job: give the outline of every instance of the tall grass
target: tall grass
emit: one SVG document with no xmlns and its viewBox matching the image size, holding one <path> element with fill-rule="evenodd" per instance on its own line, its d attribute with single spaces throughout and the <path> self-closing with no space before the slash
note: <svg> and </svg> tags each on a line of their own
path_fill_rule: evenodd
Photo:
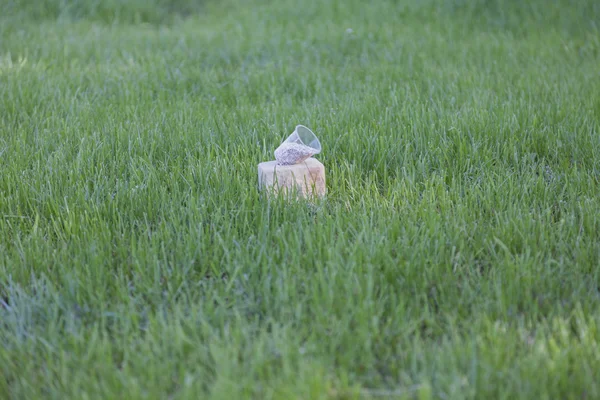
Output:
<svg viewBox="0 0 600 400">
<path fill-rule="evenodd" d="M 594 1 L 473 1 L 303 1 L 151 2 L 20 0 L 0 4 L 0 398 L 442 398 L 599 398 L 600 258 L 600 151 L 599 6 Z M 257 190 L 256 164 L 273 158 L 272 152 L 299 122 L 312 128 L 321 140 L 329 190 L 327 199 L 313 204 L 265 200 Z"/>
</svg>

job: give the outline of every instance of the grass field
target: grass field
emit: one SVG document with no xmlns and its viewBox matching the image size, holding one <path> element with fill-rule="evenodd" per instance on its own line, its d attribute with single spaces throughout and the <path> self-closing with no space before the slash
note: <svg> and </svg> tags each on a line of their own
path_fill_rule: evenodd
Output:
<svg viewBox="0 0 600 400">
<path fill-rule="evenodd" d="M 0 399 L 127 399 L 600 399 L 600 3 L 594 0 L 411 0 L 272 0 L 171 0 L 2 0 L 0 8 Z M 327 167 L 328 198 L 313 204 L 263 200 L 257 190 L 256 164 L 273 158 L 273 151 L 298 123 L 311 127 L 320 138 L 324 150 L 318 157 Z"/>
</svg>

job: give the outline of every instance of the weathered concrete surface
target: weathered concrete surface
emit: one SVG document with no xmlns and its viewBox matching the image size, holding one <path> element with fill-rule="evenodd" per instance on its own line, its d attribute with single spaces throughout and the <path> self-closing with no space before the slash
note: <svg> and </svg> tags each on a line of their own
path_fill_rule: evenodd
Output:
<svg viewBox="0 0 600 400">
<path fill-rule="evenodd" d="M 299 164 L 289 165 L 277 165 L 276 161 L 263 162 L 258 165 L 258 177 L 260 190 L 265 190 L 271 193 L 279 193 L 281 192 L 303 198 L 323 197 L 326 193 L 325 169 L 322 163 L 314 158 L 309 158 Z"/>
</svg>

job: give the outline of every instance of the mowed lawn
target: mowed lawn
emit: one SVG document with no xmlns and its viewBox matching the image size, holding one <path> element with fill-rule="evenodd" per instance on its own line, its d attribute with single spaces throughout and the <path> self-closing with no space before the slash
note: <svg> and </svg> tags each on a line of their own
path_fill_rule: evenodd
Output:
<svg viewBox="0 0 600 400">
<path fill-rule="evenodd" d="M 0 399 L 594 399 L 600 397 L 600 3 L 594 0 L 377 0 L 223 0 L 109 0 L 3 0 L 0 9 Z M 317 133 L 324 149 L 317 157 L 326 166 L 328 197 L 313 203 L 263 199 L 257 189 L 257 163 L 273 159 L 273 151 L 300 123 Z"/>
</svg>

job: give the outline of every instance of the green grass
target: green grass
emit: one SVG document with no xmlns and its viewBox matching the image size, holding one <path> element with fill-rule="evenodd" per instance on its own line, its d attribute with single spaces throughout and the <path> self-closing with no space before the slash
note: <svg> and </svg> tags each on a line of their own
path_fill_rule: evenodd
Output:
<svg viewBox="0 0 600 400">
<path fill-rule="evenodd" d="M 496 0 L 362 1 L 356 0 L 122 1 L 4 0 L 0 6 L 0 398 L 254 399 L 600 399 L 600 4 L 593 0 Z M 328 181 L 328 199 L 314 204 L 265 201 L 257 191 L 256 164 L 273 158 L 272 152 L 298 123 L 311 127 L 321 140 Z"/>
</svg>

